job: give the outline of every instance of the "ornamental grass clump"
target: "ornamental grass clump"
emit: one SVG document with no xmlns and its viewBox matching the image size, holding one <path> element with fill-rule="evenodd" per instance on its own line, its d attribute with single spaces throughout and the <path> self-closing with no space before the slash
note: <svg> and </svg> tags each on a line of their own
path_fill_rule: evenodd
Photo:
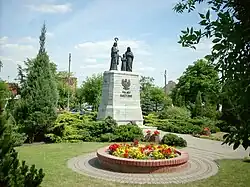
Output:
<svg viewBox="0 0 250 187">
<path fill-rule="evenodd" d="M 114 156 L 120 157 L 123 158 L 138 159 L 143 160 L 147 160 L 168 159 L 173 158 L 178 156 L 178 155 L 174 147 L 169 146 L 165 144 L 161 145 L 147 144 L 145 145 L 139 144 L 136 146 L 133 145 L 135 144 L 111 144 L 107 150 L 108 153 Z"/>
</svg>

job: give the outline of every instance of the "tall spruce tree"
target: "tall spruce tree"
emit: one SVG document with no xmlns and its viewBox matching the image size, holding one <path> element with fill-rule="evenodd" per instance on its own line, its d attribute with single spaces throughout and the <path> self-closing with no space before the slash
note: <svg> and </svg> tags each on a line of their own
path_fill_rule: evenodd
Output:
<svg viewBox="0 0 250 187">
<path fill-rule="evenodd" d="M 26 112 L 23 123 L 24 125 L 24 130 L 28 136 L 30 144 L 35 140 L 39 141 L 43 140 L 44 135 L 48 130 L 51 126 L 56 118 L 56 109 L 58 98 L 58 94 L 56 84 L 54 68 L 50 62 L 49 57 L 45 49 L 46 32 L 46 28 L 45 23 L 41 29 L 40 42 L 40 48 L 38 53 L 35 59 L 29 60 L 26 64 L 28 65 L 26 71 L 27 73 L 25 82 L 22 91 L 23 108 Z"/>
</svg>

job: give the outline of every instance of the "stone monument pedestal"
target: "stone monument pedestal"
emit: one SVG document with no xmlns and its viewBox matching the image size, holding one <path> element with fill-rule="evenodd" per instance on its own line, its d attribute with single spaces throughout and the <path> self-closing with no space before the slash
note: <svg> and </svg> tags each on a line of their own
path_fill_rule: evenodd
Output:
<svg viewBox="0 0 250 187">
<path fill-rule="evenodd" d="M 143 119 L 142 112 L 140 104 L 140 90 L 139 75 L 133 72 L 112 70 L 104 72 L 103 80 L 102 93 L 101 102 L 98 111 L 97 119 L 103 119 L 110 116 L 117 121 L 118 125 L 123 125 L 127 124 L 132 121 L 136 123 L 137 125 L 142 126 L 143 124 Z"/>
</svg>

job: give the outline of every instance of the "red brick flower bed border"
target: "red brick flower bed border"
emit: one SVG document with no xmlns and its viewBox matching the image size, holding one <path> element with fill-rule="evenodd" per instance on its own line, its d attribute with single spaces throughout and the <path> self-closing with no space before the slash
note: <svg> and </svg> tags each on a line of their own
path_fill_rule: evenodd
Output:
<svg viewBox="0 0 250 187">
<path fill-rule="evenodd" d="M 113 171 L 127 173 L 154 173 L 171 172 L 175 172 L 183 169 L 189 166 L 188 165 L 189 156 L 187 152 L 176 150 L 179 155 L 178 157 L 173 158 L 169 159 L 149 160 L 140 160 L 124 158 L 117 157 L 109 154 L 105 151 L 109 148 L 108 147 L 102 148 L 101 148 L 97 150 L 97 156 L 100 163 L 103 169 L 111 170 Z"/>
</svg>

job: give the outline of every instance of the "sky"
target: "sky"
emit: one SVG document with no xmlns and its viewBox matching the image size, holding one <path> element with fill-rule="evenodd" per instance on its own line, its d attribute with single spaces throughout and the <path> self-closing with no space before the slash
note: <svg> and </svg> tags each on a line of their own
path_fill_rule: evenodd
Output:
<svg viewBox="0 0 250 187">
<path fill-rule="evenodd" d="M 167 81 L 171 80 L 176 81 L 187 67 L 199 58 L 203 58 L 211 50 L 211 42 L 207 39 L 201 41 L 196 50 L 181 47 L 181 45 L 177 43 L 182 30 L 190 26 L 199 27 L 198 23 L 200 20 L 197 12 L 190 13 L 178 14 L 173 11 L 173 7 L 179 0 L 159 0 L 155 1 L 149 0 L 7 0 L 0 0 L 0 59 L 3 63 L 3 68 L 1 69 L 0 76 L 3 80 L 12 81 L 17 77 L 17 64 L 24 65 L 24 61 L 28 58 L 34 58 L 38 52 L 39 44 L 39 37 L 43 23 L 45 22 L 47 27 L 46 48 L 51 60 L 56 63 L 59 71 L 67 71 L 68 67 L 68 56 L 71 52 L 71 70 L 78 79 L 78 86 L 89 76 L 95 73 L 102 73 L 109 70 L 110 62 L 110 51 L 115 37 L 119 37 L 118 46 L 121 55 L 124 53 L 127 47 L 131 47 L 134 54 L 133 71 L 141 75 L 153 77 L 158 86 L 164 86 L 164 71 L 167 70 Z M 204 5 L 198 7 L 197 11 L 205 13 L 208 8 Z"/>
</svg>

